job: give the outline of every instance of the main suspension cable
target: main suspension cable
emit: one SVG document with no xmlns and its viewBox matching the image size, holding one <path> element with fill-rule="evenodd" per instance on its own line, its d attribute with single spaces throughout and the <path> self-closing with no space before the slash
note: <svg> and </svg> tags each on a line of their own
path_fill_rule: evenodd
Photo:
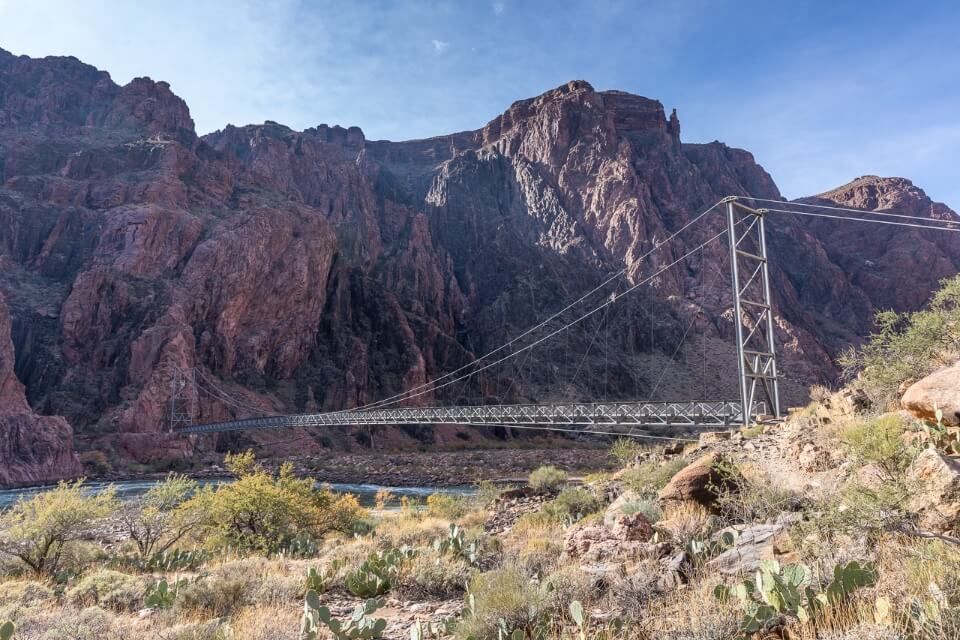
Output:
<svg viewBox="0 0 960 640">
<path fill-rule="evenodd" d="M 611 275 L 598 285 L 546 319 L 531 327 L 507 342 L 462 366 L 437 378 L 386 398 L 366 404 L 356 408 L 343 410 L 343 412 L 376 408 L 402 401 L 415 396 L 411 395 L 426 388 L 431 387 L 472 367 L 507 348 L 553 321 L 589 298 L 626 273 L 628 269 L 624 268 Z M 638 258 L 636 262 L 646 259 L 662 247 L 705 217 L 724 201 L 720 200 L 700 213 L 647 252 Z"/>
</svg>

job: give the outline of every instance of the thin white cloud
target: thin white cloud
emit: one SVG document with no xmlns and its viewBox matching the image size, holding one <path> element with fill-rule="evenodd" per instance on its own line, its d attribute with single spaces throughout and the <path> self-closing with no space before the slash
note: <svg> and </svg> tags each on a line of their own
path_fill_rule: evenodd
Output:
<svg viewBox="0 0 960 640">
<path fill-rule="evenodd" d="M 445 52 L 449 47 L 449 42 L 436 39 L 432 39 L 431 43 L 435 52 L 441 54 Z"/>
<path fill-rule="evenodd" d="M 504 2 L 494 2 L 492 6 L 493 13 L 498 16 L 503 15 L 506 9 L 506 6 Z"/>
</svg>

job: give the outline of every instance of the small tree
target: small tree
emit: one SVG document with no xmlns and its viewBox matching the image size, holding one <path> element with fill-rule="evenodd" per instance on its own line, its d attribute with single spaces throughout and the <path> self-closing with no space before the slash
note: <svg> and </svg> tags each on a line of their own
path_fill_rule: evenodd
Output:
<svg viewBox="0 0 960 640">
<path fill-rule="evenodd" d="M 290 463 L 283 464 L 275 477 L 257 464 L 251 452 L 243 454 L 228 455 L 225 461 L 227 468 L 238 478 L 233 482 L 199 491 L 183 507 L 204 514 L 203 527 L 213 535 L 216 541 L 240 548 L 272 553 L 282 548 L 295 538 L 302 535 L 317 536 L 331 530 L 348 530 L 364 514 L 354 496 L 340 496 L 326 489 L 317 490 L 312 479 L 297 479 Z"/>
<path fill-rule="evenodd" d="M 17 558 L 37 576 L 56 574 L 65 546 L 87 534 L 95 524 L 115 511 L 117 504 L 113 486 L 97 495 L 90 495 L 85 492 L 83 479 L 71 483 L 61 482 L 56 488 L 39 494 L 29 499 L 21 499 L 8 511 L 0 516 L 0 553 Z"/>
<path fill-rule="evenodd" d="M 183 475 L 171 474 L 163 482 L 151 488 L 140 500 L 124 506 L 120 512 L 120 519 L 127 534 L 136 544 L 141 560 L 148 560 L 153 554 L 165 552 L 192 531 L 203 521 L 205 514 L 187 502 L 198 488 L 197 482 Z"/>
</svg>

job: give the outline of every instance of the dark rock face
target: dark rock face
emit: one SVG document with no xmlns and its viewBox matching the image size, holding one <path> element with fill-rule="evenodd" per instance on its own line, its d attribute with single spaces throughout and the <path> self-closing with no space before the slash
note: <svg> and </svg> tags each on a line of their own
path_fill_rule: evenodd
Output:
<svg viewBox="0 0 960 640">
<path fill-rule="evenodd" d="M 10 336 L 11 322 L 4 299 L 0 294 L 0 464 L 0 485 L 28 482 L 36 482 L 67 478 L 80 473 L 80 465 L 72 449 L 73 432 L 70 426 L 63 418 L 36 415 L 27 404 L 22 385 L 14 374 L 14 353 Z"/>
<path fill-rule="evenodd" d="M 142 78 L 120 88 L 104 73 L 70 58 L 29 59 L 0 53 L 0 289 L 9 303 L 16 375 L 34 412 L 62 416 L 75 428 L 78 449 L 96 448 L 145 462 L 189 456 L 199 447 L 242 445 L 238 440 L 187 440 L 167 435 L 173 369 L 198 369 L 197 420 L 214 421 L 261 411 L 297 412 L 346 408 L 383 398 L 462 366 L 550 315 L 618 270 L 626 271 L 619 292 L 694 249 L 724 227 L 719 213 L 642 261 L 655 245 L 726 194 L 780 198 L 775 184 L 749 153 L 720 144 L 682 145 L 679 119 L 653 100 L 574 82 L 515 104 L 480 130 L 409 142 L 367 141 L 360 129 L 322 126 L 299 132 L 271 122 L 196 136 L 186 105 L 164 83 Z M 651 398 L 734 397 L 728 264 L 724 243 L 706 246 L 614 306 L 504 365 L 413 399 L 412 403 Z M 836 375 L 829 356 L 866 333 L 874 308 L 887 300 L 850 275 L 824 229 L 784 216 L 770 231 L 782 367 L 794 379 L 784 391 L 788 401 L 800 400 L 806 384 Z M 950 248 L 930 242 L 923 257 L 943 266 L 913 282 L 910 297 L 889 306 L 911 308 L 948 268 Z M 350 434 L 305 435 L 302 450 L 347 444 Z M 398 446 L 414 441 L 408 431 L 381 432 L 379 441 Z M 609 288 L 562 318 L 566 322 L 608 298 Z M 0 449 L 0 462 L 19 455 Z"/>
</svg>

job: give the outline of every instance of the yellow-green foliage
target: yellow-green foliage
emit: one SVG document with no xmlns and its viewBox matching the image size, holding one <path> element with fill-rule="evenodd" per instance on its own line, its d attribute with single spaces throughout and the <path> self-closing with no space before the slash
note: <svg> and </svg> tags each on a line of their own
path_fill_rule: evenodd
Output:
<svg viewBox="0 0 960 640">
<path fill-rule="evenodd" d="M 544 465 L 534 470 L 530 475 L 528 481 L 529 486 L 537 491 L 546 492 L 553 492 L 558 491 L 563 487 L 566 482 L 568 477 L 566 472 L 551 465 Z"/>
<path fill-rule="evenodd" d="M 590 491 L 581 487 L 569 487 L 562 490 L 555 499 L 544 505 L 543 510 L 550 518 L 560 523 L 579 520 L 583 517 L 599 510 L 601 506 L 599 499 Z"/>
<path fill-rule="evenodd" d="M 525 633 L 523 637 L 534 638 L 543 622 L 543 606 L 546 602 L 546 598 L 539 588 L 530 582 L 526 575 L 514 568 L 506 568 L 476 575 L 470 582 L 469 593 L 472 597 L 472 608 L 467 609 L 456 629 L 456 638 L 498 638 L 497 628 L 501 625 L 507 629 L 509 633 L 519 629 Z"/>
<path fill-rule="evenodd" d="M 632 464 L 643 450 L 642 445 L 634 438 L 621 437 L 614 441 L 610 448 L 610 454 L 617 462 L 622 467 Z"/>
<path fill-rule="evenodd" d="M 60 483 L 56 488 L 19 501 L 9 510 L 0 516 L 0 553 L 14 557 L 36 575 L 53 575 L 59 568 L 66 546 L 85 535 L 101 520 L 115 511 L 117 503 L 112 488 L 95 496 L 87 495 L 84 489 L 83 480 L 72 483 Z"/>
<path fill-rule="evenodd" d="M 312 479 L 296 479 L 291 463 L 282 465 L 277 476 L 273 476 L 257 464 L 249 453 L 226 457 L 226 466 L 238 478 L 233 482 L 200 491 L 184 504 L 184 508 L 204 514 L 203 528 L 210 534 L 213 543 L 270 553 L 282 548 L 298 535 L 320 536 L 330 531 L 350 531 L 365 513 L 353 495 L 338 495 L 327 489 L 315 490 Z"/>
<path fill-rule="evenodd" d="M 905 381 L 919 378 L 948 362 L 960 352 L 960 275 L 941 282 L 942 287 L 933 297 L 925 310 L 912 313 L 899 313 L 888 311 L 878 313 L 875 320 L 876 330 L 862 347 L 848 352 L 839 361 L 849 374 L 859 373 L 858 385 L 872 398 L 881 405 L 895 398 L 899 387 Z"/>
<path fill-rule="evenodd" d="M 146 559 L 156 553 L 161 553 L 167 550 L 182 539 L 200 524 L 207 515 L 201 510 L 196 508 L 198 504 L 188 502 L 199 486 L 194 480 L 182 475 L 170 474 L 164 481 L 152 487 L 138 501 L 132 501 L 121 509 L 119 518 L 128 536 L 135 544 L 141 559 Z"/>
<path fill-rule="evenodd" d="M 151 581 L 140 576 L 134 576 L 110 570 L 102 569 L 84 576 L 75 586 L 69 589 L 66 594 L 68 600 L 77 607 L 96 606 L 117 611 L 135 611 L 142 608 L 144 594 Z"/>
<path fill-rule="evenodd" d="M 435 493 L 427 496 L 427 512 L 429 516 L 451 520 L 455 520 L 463 516 L 471 508 L 469 502 L 463 498 L 449 494 L 439 493 Z"/>
<path fill-rule="evenodd" d="M 680 457 L 665 460 L 659 457 L 654 457 L 637 465 L 629 467 L 623 471 L 621 478 L 625 487 L 641 494 L 655 493 L 664 487 L 675 474 L 685 466 L 684 460 Z"/>
<path fill-rule="evenodd" d="M 901 417 L 896 414 L 888 414 L 867 422 L 857 422 L 843 429 L 840 433 L 840 438 L 850 451 L 862 462 L 876 465 L 890 480 L 899 477 L 906 469 L 915 457 L 916 452 L 906 444 L 903 437 L 907 427 Z"/>
</svg>

